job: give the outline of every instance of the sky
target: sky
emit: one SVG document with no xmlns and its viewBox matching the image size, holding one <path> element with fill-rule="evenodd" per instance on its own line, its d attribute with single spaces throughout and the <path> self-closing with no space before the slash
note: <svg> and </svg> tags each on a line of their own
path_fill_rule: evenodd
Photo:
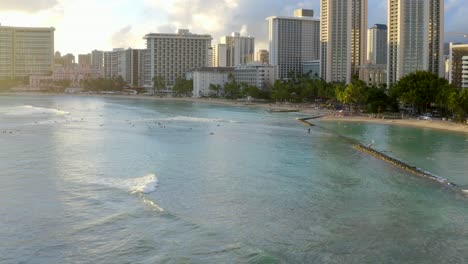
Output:
<svg viewBox="0 0 468 264">
<path fill-rule="evenodd" d="M 95 49 L 102 50 L 112 50 L 112 48 L 145 48 L 144 35 L 150 33 L 174 33 L 179 28 L 189 28 L 192 33 L 213 35 L 213 43 L 218 43 L 220 37 L 235 32 L 256 37 L 256 49 L 267 49 L 268 37 L 268 25 L 265 19 L 269 16 L 285 16 L 292 15 L 294 10 L 299 8 L 314 9 L 316 18 L 320 16 L 320 0 L 307 0 L 303 1 L 293 0 L 0 0 L 0 24 L 6 26 L 55 27 L 55 48 L 63 54 L 69 53 L 78 54 L 88 53 Z M 445 31 L 468 33 L 468 7 L 467 0 L 445 0 Z M 369 0 L 369 26 L 378 23 L 386 24 L 387 14 L 387 1 L 381 0 Z M 446 41 L 468 42 L 468 38 L 447 36 Z"/>
</svg>

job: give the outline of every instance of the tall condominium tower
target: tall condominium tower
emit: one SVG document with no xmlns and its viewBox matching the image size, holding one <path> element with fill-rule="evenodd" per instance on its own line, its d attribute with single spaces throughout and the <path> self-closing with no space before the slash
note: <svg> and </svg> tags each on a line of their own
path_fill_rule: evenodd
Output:
<svg viewBox="0 0 468 264">
<path fill-rule="evenodd" d="M 390 85 L 397 82 L 401 78 L 410 73 L 420 70 L 424 70 L 432 72 L 440 76 L 444 76 L 443 57 L 443 52 L 444 4 L 444 0 L 388 0 L 388 23 L 389 27 L 388 36 L 388 79 L 387 83 Z"/>
<path fill-rule="evenodd" d="M 367 45 L 367 62 L 371 64 L 383 65 L 387 65 L 387 36 L 388 32 L 387 30 L 387 26 L 382 24 L 376 24 L 368 30 Z"/>
<path fill-rule="evenodd" d="M 217 51 L 215 54 L 215 65 L 218 65 L 218 67 L 234 67 L 240 65 L 246 64 L 254 61 L 255 49 L 255 39 L 252 37 L 241 36 L 240 33 L 235 32 L 230 36 L 225 36 L 220 38 L 220 44 L 215 45 L 215 50 Z"/>
<path fill-rule="evenodd" d="M 277 66 L 278 78 L 283 79 L 288 78 L 289 73 L 302 74 L 304 63 L 320 59 L 320 20 L 313 17 L 313 10 L 295 10 L 295 17 L 281 17 L 275 16 L 266 18 L 269 22 L 269 64 Z"/>
<path fill-rule="evenodd" d="M 104 53 L 105 52 L 97 50 L 93 50 L 91 53 L 91 66 L 93 69 L 102 71 L 103 69 L 104 57 L 103 59 Z"/>
<path fill-rule="evenodd" d="M 19 27 L 14 27 L 0 26 L 0 79 L 7 79 L 26 78 L 31 75 L 49 75 L 52 71 L 54 63 L 54 28 L 41 28 Z"/>
<path fill-rule="evenodd" d="M 121 56 L 125 49 L 121 48 L 114 48 L 113 51 L 109 51 L 103 52 L 103 74 L 104 78 L 108 79 L 112 79 L 117 77 L 120 75 L 119 70 L 119 66 L 121 62 Z"/>
<path fill-rule="evenodd" d="M 367 13 L 367 0 L 321 0 L 321 55 L 321 75 L 326 81 L 333 82 L 350 82 L 351 76 L 359 74 L 359 66 L 365 63 L 366 57 Z"/>
<path fill-rule="evenodd" d="M 144 67 L 150 67 L 150 75 L 148 79 L 152 80 L 154 76 L 163 77 L 166 86 L 170 86 L 174 84 L 177 78 L 185 78 L 185 74 L 189 71 L 198 68 L 205 67 L 209 64 L 208 60 L 212 37 L 209 35 L 201 35 L 193 34 L 186 30 L 179 30 L 177 34 L 167 34 L 163 33 L 157 34 L 148 34 L 144 37 L 147 42 L 147 47 L 150 59 L 149 64 Z M 145 86 L 151 86 L 152 82 L 146 82 Z"/>
</svg>

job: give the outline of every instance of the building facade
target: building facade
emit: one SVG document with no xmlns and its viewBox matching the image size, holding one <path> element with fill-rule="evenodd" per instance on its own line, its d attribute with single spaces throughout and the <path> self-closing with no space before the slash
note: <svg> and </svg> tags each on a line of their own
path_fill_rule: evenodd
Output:
<svg viewBox="0 0 468 264">
<path fill-rule="evenodd" d="M 269 64 L 269 54 L 268 50 L 259 50 L 256 54 L 256 56 L 255 61 L 264 64 Z"/>
<path fill-rule="evenodd" d="M 122 69 L 122 54 L 124 54 L 124 49 L 120 48 L 114 48 L 113 51 L 107 51 L 103 52 L 103 75 L 105 79 L 111 79 L 116 78 L 121 75 Z"/>
<path fill-rule="evenodd" d="M 72 66 L 76 64 L 76 62 L 75 55 L 74 55 L 70 53 L 67 54 L 63 56 L 62 55 L 61 65 L 66 66 Z"/>
<path fill-rule="evenodd" d="M 369 64 L 364 64 L 360 66 L 359 71 L 360 69 L 360 80 L 364 81 L 365 82 L 369 85 L 374 85 L 378 86 L 386 83 L 387 79 L 387 66 L 384 64 L 377 64 L 367 63 Z"/>
<path fill-rule="evenodd" d="M 380 24 L 376 24 L 368 30 L 367 35 L 367 63 L 374 64 L 383 65 L 387 65 L 387 38 L 388 30 L 386 25 Z"/>
<path fill-rule="evenodd" d="M 449 82 L 458 88 L 468 88 L 468 44 L 456 44 L 450 43 L 449 66 Z"/>
<path fill-rule="evenodd" d="M 225 44 L 215 44 L 217 45 L 213 45 L 212 50 L 213 50 L 213 54 L 212 59 L 213 57 L 213 64 L 212 62 L 213 67 L 227 67 L 227 45 Z"/>
<path fill-rule="evenodd" d="M 131 49 L 131 48 L 119 53 L 119 57 L 118 76 L 122 76 L 122 77 L 126 83 L 133 87 L 139 87 L 143 86 L 145 78 L 144 75 L 144 64 L 145 60 L 144 56 L 146 56 L 146 50 L 136 49 Z"/>
<path fill-rule="evenodd" d="M 78 64 L 82 67 L 90 67 L 92 63 L 91 54 L 79 54 L 78 57 Z"/>
<path fill-rule="evenodd" d="M 367 0 L 345 0 L 341 1 L 335 0 L 321 0 L 321 24 L 320 29 L 321 55 L 321 77 L 329 82 L 342 82 L 349 83 L 352 75 L 359 75 L 359 66 L 365 62 L 367 53 L 366 54 L 367 16 Z"/>
<path fill-rule="evenodd" d="M 301 10 L 294 13 L 299 16 L 291 17 L 281 17 L 275 16 L 267 18 L 269 25 L 269 63 L 277 67 L 279 79 L 287 79 L 290 73 L 297 74 L 302 74 L 303 70 L 303 63 L 309 61 L 318 60 L 320 56 L 320 20 L 308 15 L 313 14 L 313 11 Z"/>
<path fill-rule="evenodd" d="M 394 84 L 403 77 L 413 72 L 420 70 L 429 71 L 441 77 L 444 76 L 443 56 L 444 54 L 444 37 L 443 33 L 444 25 L 444 0 L 388 0 L 388 60 L 387 81 L 388 85 Z"/>
<path fill-rule="evenodd" d="M 54 28 L 41 28 L 19 27 L 14 27 L 0 26 L 0 79 L 15 79 L 19 78 L 24 79 L 32 75 L 50 75 L 52 71 L 54 63 Z"/>
<path fill-rule="evenodd" d="M 219 85 L 221 88 L 218 95 L 222 95 L 224 86 L 229 80 L 229 75 L 234 74 L 234 67 L 202 67 L 191 72 L 187 74 L 187 79 L 193 79 L 193 97 L 197 98 L 202 97 L 206 97 L 212 95 L 216 93 L 210 89 L 210 85 Z"/>
<path fill-rule="evenodd" d="M 98 70 L 103 71 L 104 63 L 104 51 L 94 50 L 91 52 L 91 67 L 94 69 Z"/>
<path fill-rule="evenodd" d="M 244 64 L 250 63 L 254 61 L 255 49 L 255 39 L 252 37 L 241 36 L 239 32 L 234 32 L 231 36 L 227 36 L 221 37 L 219 44 L 215 45 L 217 51 L 215 59 L 215 65 L 220 65 L 220 67 L 233 67 Z"/>
<path fill-rule="evenodd" d="M 76 65 L 65 66 L 56 64 L 53 69 L 52 74 L 47 76 L 39 75 L 33 75 L 29 77 L 29 87 L 33 90 L 38 90 L 54 88 L 55 82 L 66 81 L 70 81 L 70 86 L 65 88 L 78 88 L 82 86 L 84 80 L 96 79 L 102 77 L 100 72 L 88 66 L 82 66 Z"/>
<path fill-rule="evenodd" d="M 303 67 L 303 74 L 307 74 L 311 77 L 309 78 L 320 78 L 321 70 L 320 64 L 320 60 L 314 60 L 316 61 L 304 62 Z"/>
<path fill-rule="evenodd" d="M 237 66 L 234 71 L 234 77 L 236 82 L 245 84 L 251 86 L 255 86 L 262 90 L 266 90 L 272 87 L 276 79 L 276 68 L 275 66 L 258 63 L 254 63 L 250 64 L 246 64 Z"/>
<path fill-rule="evenodd" d="M 166 86 L 172 86 L 175 82 L 177 78 L 185 78 L 186 73 L 194 69 L 204 67 L 208 64 L 208 52 L 211 45 L 212 36 L 208 35 L 199 35 L 190 33 L 188 30 L 179 30 L 177 34 L 147 34 L 145 37 L 150 58 L 148 67 L 150 68 L 150 75 L 148 79 L 152 80 L 155 76 L 163 78 Z M 152 81 L 144 85 L 147 86 L 152 86 Z"/>
</svg>

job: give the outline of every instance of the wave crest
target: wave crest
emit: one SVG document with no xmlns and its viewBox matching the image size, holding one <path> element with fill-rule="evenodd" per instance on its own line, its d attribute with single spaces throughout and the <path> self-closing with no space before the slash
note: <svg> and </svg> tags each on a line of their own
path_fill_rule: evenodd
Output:
<svg viewBox="0 0 468 264">
<path fill-rule="evenodd" d="M 57 109 L 51 108 L 37 107 L 29 105 L 25 105 L 21 106 L 8 108 L 7 107 L 5 112 L 4 110 L 4 114 L 9 115 L 14 115 L 18 116 L 19 115 L 35 115 L 39 114 L 60 115 L 67 115 L 71 113 Z"/>
<path fill-rule="evenodd" d="M 192 122 L 211 123 L 238 123 L 237 121 L 220 119 L 214 118 L 202 118 L 198 117 L 182 116 L 175 116 L 177 117 L 166 118 L 162 120 L 167 121 L 175 121 Z"/>
<path fill-rule="evenodd" d="M 159 183 L 157 177 L 153 174 L 148 174 L 148 175 L 138 178 L 127 180 L 128 184 L 126 185 L 129 186 L 131 193 L 142 193 L 147 194 L 155 191 Z"/>
</svg>

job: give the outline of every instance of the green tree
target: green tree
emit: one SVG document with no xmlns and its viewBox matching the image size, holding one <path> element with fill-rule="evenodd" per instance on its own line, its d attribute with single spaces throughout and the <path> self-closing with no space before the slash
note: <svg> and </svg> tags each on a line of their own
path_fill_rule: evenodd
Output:
<svg viewBox="0 0 468 264">
<path fill-rule="evenodd" d="M 113 81 L 114 81 L 114 86 L 115 90 L 119 90 L 120 91 L 124 90 L 124 88 L 125 88 L 127 84 L 121 75 L 118 75 L 120 76 L 115 77 Z"/>
<path fill-rule="evenodd" d="M 272 99 L 273 99 L 277 101 L 286 101 L 290 99 L 291 97 L 291 95 L 289 91 L 288 90 L 288 85 L 284 82 L 280 80 L 276 80 L 273 86 L 272 95 Z"/>
<path fill-rule="evenodd" d="M 430 72 L 424 71 L 417 71 L 406 76 L 401 79 L 394 85 L 392 87 L 390 92 L 391 96 L 406 104 L 411 104 L 416 112 L 421 113 L 423 110 L 425 113 L 432 103 L 436 103 L 440 90 L 445 88 L 448 84 L 447 80 L 440 78 L 436 75 Z M 450 93 L 441 95 L 439 101 L 447 103 Z"/>
<path fill-rule="evenodd" d="M 220 92 L 222 89 L 221 85 L 217 84 L 216 85 L 214 84 L 210 84 L 209 86 L 210 92 L 211 90 L 214 94 L 215 92 L 215 96 L 218 97 L 220 96 Z"/>
<path fill-rule="evenodd" d="M 229 74 L 227 83 L 225 83 L 224 88 L 225 95 L 226 97 L 232 99 L 238 99 L 241 93 L 241 85 L 238 83 L 236 81 L 233 74 Z"/>
<path fill-rule="evenodd" d="M 365 83 L 359 81 L 348 84 L 344 90 L 340 89 L 337 89 L 337 99 L 342 103 L 349 106 L 349 109 L 352 110 L 353 108 L 356 109 L 356 107 L 366 102 L 367 102 L 368 96 L 366 89 L 367 90 Z"/>
<path fill-rule="evenodd" d="M 155 95 L 157 90 L 159 92 L 166 88 L 164 77 L 160 76 L 154 76 L 152 79 L 153 83 L 153 87 L 152 85 L 153 91 L 153 95 Z"/>
<path fill-rule="evenodd" d="M 173 93 L 177 96 L 189 96 L 192 94 L 193 88 L 193 80 L 186 80 L 182 78 L 177 78 L 175 83 L 173 87 Z"/>
</svg>

